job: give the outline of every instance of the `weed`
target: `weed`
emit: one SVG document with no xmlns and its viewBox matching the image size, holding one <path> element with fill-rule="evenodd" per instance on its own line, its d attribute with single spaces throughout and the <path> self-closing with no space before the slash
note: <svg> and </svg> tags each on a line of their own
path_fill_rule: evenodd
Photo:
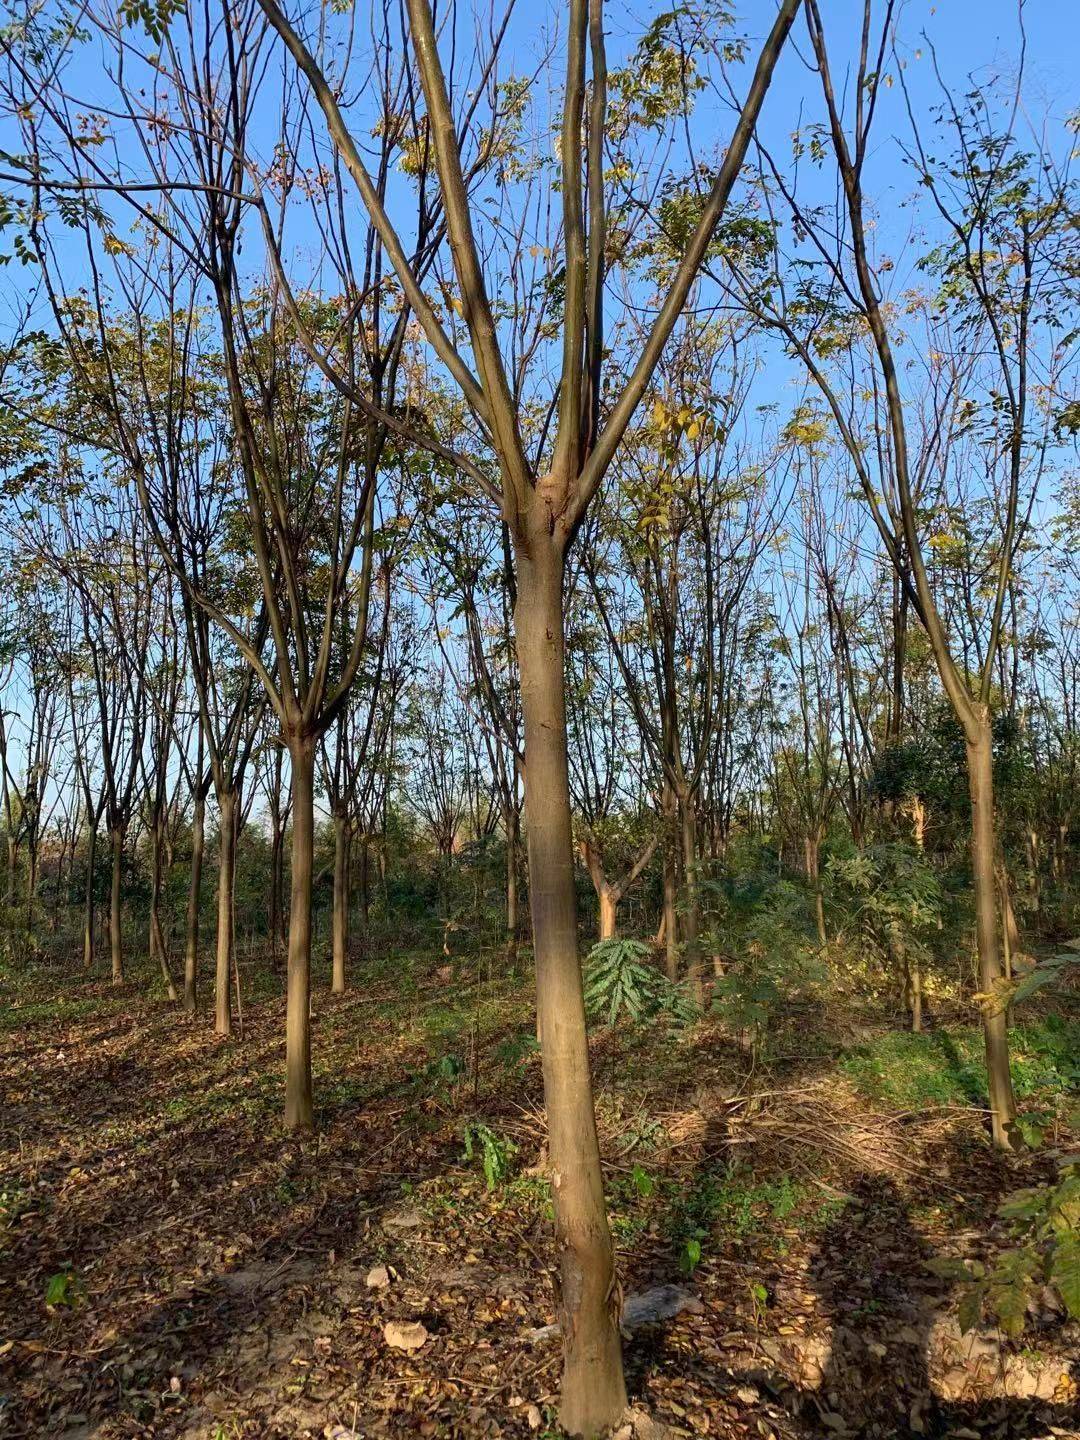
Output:
<svg viewBox="0 0 1080 1440">
<path fill-rule="evenodd" d="M 489 1191 L 508 1177 L 513 1158 L 518 1152 L 518 1146 L 506 1137 L 500 1135 L 482 1122 L 468 1122 L 463 1129 L 464 1154 L 466 1161 L 471 1163 L 478 1152 L 480 1158 L 487 1187 Z"/>
<path fill-rule="evenodd" d="M 866 1099 L 900 1109 L 918 1109 L 938 1105 L 986 1104 L 985 1064 L 981 1031 L 970 1027 L 950 1032 L 941 1030 L 917 1034 L 891 1032 L 851 1051 L 840 1060 L 839 1068 Z M 1052 1016 L 1034 1024 L 1013 1029 L 1011 1058 L 1014 1087 L 1020 1099 L 1047 1092 L 1065 1094 L 1080 1089 L 1080 1023 Z"/>
</svg>

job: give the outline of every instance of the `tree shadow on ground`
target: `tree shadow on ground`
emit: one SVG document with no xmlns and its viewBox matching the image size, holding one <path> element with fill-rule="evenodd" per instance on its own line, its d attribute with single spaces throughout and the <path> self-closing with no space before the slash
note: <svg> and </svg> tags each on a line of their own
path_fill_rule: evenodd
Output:
<svg viewBox="0 0 1080 1440">
<path fill-rule="evenodd" d="M 966 1395 L 1002 1377 L 994 1343 L 986 1343 L 966 1365 L 954 1357 L 945 1396 L 936 1377 L 945 1365 L 933 1342 L 935 1327 L 948 1315 L 948 1285 L 926 1267 L 934 1253 L 915 1227 L 900 1188 L 887 1176 L 875 1173 L 861 1176 L 841 1209 L 821 1234 L 807 1279 L 829 1328 L 826 1336 L 806 1347 L 800 1380 L 772 1358 L 780 1353 L 774 1342 L 766 1365 L 733 1356 L 730 1365 L 699 1356 L 694 1366 L 715 1395 L 745 1398 L 748 1383 L 758 1391 L 772 1430 L 785 1436 L 890 1440 L 894 1437 L 992 1436 L 997 1440 L 1034 1440 L 1038 1437 L 1080 1435 L 1080 1409 L 1076 1402 L 1009 1394 L 969 1399 Z M 655 1331 L 632 1347 L 631 1372 L 639 1394 L 671 1359 L 670 1335 Z M 1071 1370 L 1074 1396 L 1080 1373 L 1079 1362 Z M 757 1348 L 767 1353 L 770 1340 Z"/>
</svg>

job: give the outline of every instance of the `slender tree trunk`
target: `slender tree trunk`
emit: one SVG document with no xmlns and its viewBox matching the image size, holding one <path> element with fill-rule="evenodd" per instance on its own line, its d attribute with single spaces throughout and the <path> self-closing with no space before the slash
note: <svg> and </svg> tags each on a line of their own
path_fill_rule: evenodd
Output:
<svg viewBox="0 0 1080 1440">
<path fill-rule="evenodd" d="M 1029 873 L 1028 878 L 1028 886 L 1033 908 L 1038 913 L 1041 902 L 1041 881 L 1040 870 L 1039 835 L 1036 829 L 1029 827 L 1026 832 L 1026 843 Z"/>
<path fill-rule="evenodd" d="M 97 835 L 96 823 L 90 823 L 87 840 L 87 869 L 84 898 L 83 935 L 83 965 L 86 972 L 91 972 L 95 961 L 95 895 Z"/>
<path fill-rule="evenodd" d="M 184 1011 L 190 1015 L 196 1014 L 197 1004 L 201 885 L 205 839 L 205 796 L 200 788 L 195 798 L 192 832 L 192 852 L 186 920 L 184 982 Z"/>
<path fill-rule="evenodd" d="M 283 833 L 279 819 L 276 814 L 273 818 L 270 865 L 269 924 L 272 953 L 276 962 L 279 956 L 281 944 L 282 920 Z"/>
<path fill-rule="evenodd" d="M 172 1003 L 179 999 L 169 966 L 165 940 L 160 918 L 160 897 L 162 882 L 163 822 L 159 812 L 153 816 L 151 829 L 152 866 L 150 917 L 150 942 L 151 956 L 157 958 L 168 998 Z"/>
<path fill-rule="evenodd" d="M 823 892 L 820 874 L 820 848 L 821 840 L 820 831 L 804 836 L 804 853 L 806 874 L 814 895 L 815 919 L 819 943 L 823 949 L 827 944 Z"/>
<path fill-rule="evenodd" d="M 14 836 L 9 833 L 7 840 L 7 905 L 13 908 L 16 894 L 17 854 L 17 842 Z"/>
<path fill-rule="evenodd" d="M 662 921 L 665 950 L 665 970 L 668 978 L 674 982 L 678 979 L 677 887 L 677 862 L 674 844 L 675 795 L 669 784 L 665 781 L 662 798 L 665 834 L 662 876 L 662 890 L 663 898 Z"/>
<path fill-rule="evenodd" d="M 219 814 L 219 869 L 218 873 L 215 987 L 215 1032 L 223 1037 L 232 1034 L 231 990 L 234 941 L 234 900 L 237 794 L 234 789 L 223 789 L 217 795 Z"/>
<path fill-rule="evenodd" d="M 700 923 L 697 875 L 697 848 L 694 797 L 688 792 L 679 796 L 680 834 L 685 889 L 684 940 L 688 985 L 695 1000 L 700 1006 L 704 997 L 699 938 Z"/>
<path fill-rule="evenodd" d="M 918 958 L 913 961 L 912 972 L 912 1029 L 916 1034 L 922 1031 L 923 995 L 922 990 L 922 972 Z"/>
<path fill-rule="evenodd" d="M 314 775 L 315 743 L 311 737 L 294 736 L 288 741 L 292 766 L 293 804 L 291 887 L 287 963 L 286 1067 L 285 1123 L 288 1129 L 305 1131 L 313 1128 L 313 1099 L 310 1050 L 310 970 L 314 829 Z"/>
<path fill-rule="evenodd" d="M 1006 1009 L 992 997 L 1003 975 L 998 940 L 995 868 L 996 840 L 995 836 L 991 730 L 988 716 L 983 712 L 977 734 L 968 736 L 966 746 L 972 818 L 971 850 L 976 916 L 976 928 L 981 990 L 983 994 L 983 1021 L 994 1144 L 1007 1149 L 1010 1143 L 1008 1130 L 1016 1116 L 1009 1061 Z"/>
<path fill-rule="evenodd" d="M 121 891 L 124 831 L 122 826 L 114 825 L 110 831 L 112 858 L 110 902 L 110 939 L 112 983 L 117 986 L 124 982 Z"/>
<path fill-rule="evenodd" d="M 602 941 L 615 938 L 617 931 L 617 918 L 618 892 L 609 884 L 605 883 L 598 893 L 599 911 L 598 939 Z"/>
<path fill-rule="evenodd" d="M 518 821 L 516 809 L 511 805 L 507 810 L 505 824 L 506 836 L 506 953 L 508 961 L 515 963 L 517 958 L 519 922 L 518 915 L 518 884 L 517 869 Z"/>
<path fill-rule="evenodd" d="M 358 890 L 359 912 L 365 932 L 368 923 L 370 906 L 370 837 L 365 827 L 361 836 L 360 857 L 358 880 Z"/>
<path fill-rule="evenodd" d="M 594 1435 L 617 1423 L 626 1408 L 613 1248 L 606 1213 L 593 1099 L 577 934 L 576 897 L 566 740 L 562 558 L 536 536 L 537 554 L 518 550 L 519 586 L 515 622 L 525 732 L 526 780 L 525 804 L 538 1014 L 557 1244 L 561 1270 L 560 1303 L 564 1361 L 560 1416 L 564 1428 L 576 1435 Z"/>
<path fill-rule="evenodd" d="M 909 811 L 912 821 L 912 838 L 917 849 L 921 854 L 925 848 L 926 809 L 922 798 L 914 795 L 909 804 Z"/>
<path fill-rule="evenodd" d="M 39 859 L 37 842 L 28 843 L 28 865 L 26 903 L 26 920 L 28 934 L 33 928 L 33 920 L 38 881 Z"/>
<path fill-rule="evenodd" d="M 334 858 L 332 946 L 332 993 L 344 994 L 346 990 L 346 970 L 349 940 L 351 829 L 348 818 L 345 814 L 334 814 L 335 853 Z"/>
<path fill-rule="evenodd" d="M 1022 943 L 1014 905 L 1012 899 L 1012 889 L 1004 856 L 999 848 L 997 861 L 1001 908 L 1002 937 L 1005 960 L 1005 972 L 1007 977 L 1012 978 L 1017 960 L 1023 957 Z"/>
</svg>

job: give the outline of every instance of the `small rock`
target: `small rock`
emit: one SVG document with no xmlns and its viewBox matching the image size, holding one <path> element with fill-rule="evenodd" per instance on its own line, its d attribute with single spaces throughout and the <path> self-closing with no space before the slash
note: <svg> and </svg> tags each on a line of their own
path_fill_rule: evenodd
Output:
<svg viewBox="0 0 1080 1440">
<path fill-rule="evenodd" d="M 621 1318 L 621 1328 L 624 1334 L 629 1334 L 640 1327 L 674 1317 L 685 1310 L 696 1315 L 703 1313 L 704 1306 L 697 1296 L 677 1285 L 667 1284 L 628 1297 L 624 1305 Z M 537 1328 L 526 1333 L 526 1341 L 535 1344 L 552 1338 L 560 1333 L 560 1325 L 556 1323 Z"/>
<path fill-rule="evenodd" d="M 410 1322 L 388 1321 L 383 1328 L 384 1339 L 389 1347 L 411 1352 L 423 1347 L 429 1338 L 429 1333 L 421 1322 Z"/>
<path fill-rule="evenodd" d="M 391 1283 L 391 1270 L 385 1265 L 376 1265 L 369 1270 L 365 1278 L 365 1283 L 368 1288 L 375 1289 L 384 1289 L 389 1287 Z"/>
<path fill-rule="evenodd" d="M 539 1407 L 535 1404 L 530 1404 L 526 1411 L 526 1419 L 530 1429 L 537 1430 L 542 1426 L 542 1415 Z"/>
<path fill-rule="evenodd" d="M 416 1229 L 422 1226 L 424 1222 L 424 1216 L 415 1206 L 405 1206 L 398 1210 L 388 1212 L 381 1217 L 381 1222 L 384 1228 L 395 1230 L 407 1230 Z"/>
<path fill-rule="evenodd" d="M 623 1327 L 632 1330 L 642 1325 L 673 1317 L 684 1311 L 696 1314 L 703 1314 L 704 1306 L 698 1297 L 682 1287 L 668 1284 L 655 1287 L 645 1292 L 629 1296 L 623 1308 L 622 1321 Z"/>
<path fill-rule="evenodd" d="M 670 1427 L 656 1420 L 647 1411 L 634 1406 L 629 1413 L 629 1419 L 632 1429 L 634 1440 L 671 1440 L 673 1433 Z"/>
</svg>

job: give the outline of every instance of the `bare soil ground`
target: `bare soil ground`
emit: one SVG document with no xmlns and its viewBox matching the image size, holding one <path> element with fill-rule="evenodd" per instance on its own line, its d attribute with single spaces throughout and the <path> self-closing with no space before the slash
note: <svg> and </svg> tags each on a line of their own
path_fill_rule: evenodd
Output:
<svg viewBox="0 0 1080 1440">
<path fill-rule="evenodd" d="M 0 1433 L 6 1437 L 184 1437 L 211 1440 L 300 1437 L 554 1435 L 559 1342 L 529 1337 L 554 1316 L 540 1087 L 525 974 L 493 980 L 474 962 L 412 957 L 388 963 L 353 996 L 316 998 L 318 1135 L 297 1141 L 279 1125 L 284 1006 L 276 997 L 246 1004 L 243 1039 L 217 1040 L 205 1015 L 192 1025 L 138 984 L 120 990 L 57 974 L 19 991 L 0 1032 Z M 626 1345 L 637 1432 L 721 1436 L 1080 1436 L 1080 1339 L 1048 1298 L 1019 1346 L 986 1329 L 961 1338 L 950 1285 L 925 1268 L 931 1255 L 985 1256 L 1003 1241 L 994 1212 L 1002 1195 L 1049 1172 L 1044 1154 L 1002 1159 L 988 1148 L 981 1114 L 961 1106 L 893 1112 L 862 1100 L 806 1017 L 790 1016 L 791 1054 L 751 1076 L 745 1053 L 711 1022 L 680 1033 L 598 1032 L 594 1055 L 602 1136 L 625 1293 L 669 1282 L 686 1291 L 679 1315 L 635 1331 Z M 462 1133 L 469 1121 L 488 1126 L 500 1172 L 488 1186 L 479 1131 L 468 1161 Z M 387 1323 L 423 1324 L 423 1344 L 409 1351 L 388 1344 Z"/>
</svg>

